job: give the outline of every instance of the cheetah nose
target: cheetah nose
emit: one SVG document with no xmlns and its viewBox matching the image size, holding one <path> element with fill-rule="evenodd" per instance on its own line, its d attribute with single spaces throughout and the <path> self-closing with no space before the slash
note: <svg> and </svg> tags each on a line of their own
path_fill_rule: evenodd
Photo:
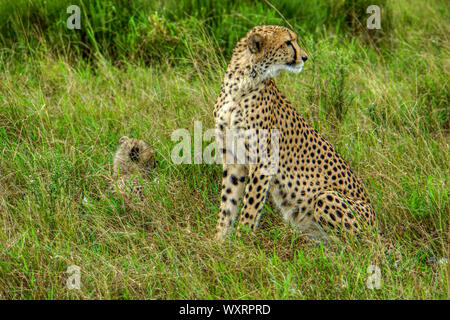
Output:
<svg viewBox="0 0 450 320">
<path fill-rule="evenodd" d="M 301 58 L 304 63 L 308 58 L 309 57 L 305 56 Z"/>
</svg>

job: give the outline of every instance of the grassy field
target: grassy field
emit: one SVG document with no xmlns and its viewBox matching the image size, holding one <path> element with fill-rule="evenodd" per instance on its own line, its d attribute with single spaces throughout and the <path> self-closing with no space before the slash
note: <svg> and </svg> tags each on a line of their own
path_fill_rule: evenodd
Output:
<svg viewBox="0 0 450 320">
<path fill-rule="evenodd" d="M 102 1 L 4 1 L 0 3 L 0 299 L 449 299 L 449 242 L 450 118 L 449 97 L 450 9 L 447 1 L 380 1 L 382 30 L 365 30 L 369 1 L 287 1 Z M 194 121 L 202 121 L 204 130 L 213 127 L 212 111 L 225 68 L 235 42 L 255 25 L 269 24 L 292 25 L 310 58 L 300 75 L 283 74 L 275 81 L 295 107 L 335 146 L 365 184 L 377 215 L 379 231 L 357 239 L 341 239 L 325 245 L 313 243 L 283 224 L 277 212 L 266 206 L 259 231 L 220 245 L 213 238 L 219 205 L 221 170 L 218 165 L 176 165 L 171 161 L 172 131 L 183 127 L 193 133 Z M 159 164 L 147 180 L 145 201 L 127 206 L 107 191 L 112 168 L 112 156 L 122 135 L 144 139 L 155 147 Z M 66 30 L 67 6 L 78 3 L 82 10 L 81 30 Z M 81 267 L 81 289 L 68 290 L 66 269 L 73 264 Z M 367 288 L 373 276 L 369 266 L 380 268 L 381 288 Z"/>
</svg>

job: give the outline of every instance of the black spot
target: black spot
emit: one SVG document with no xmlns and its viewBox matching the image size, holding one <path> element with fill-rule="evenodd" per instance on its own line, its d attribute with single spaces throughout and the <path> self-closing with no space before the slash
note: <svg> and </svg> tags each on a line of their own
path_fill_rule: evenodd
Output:
<svg viewBox="0 0 450 320">
<path fill-rule="evenodd" d="M 139 147 L 135 146 L 130 150 L 129 156 L 132 162 L 138 162 L 139 160 L 139 151 L 140 151 Z"/>
</svg>

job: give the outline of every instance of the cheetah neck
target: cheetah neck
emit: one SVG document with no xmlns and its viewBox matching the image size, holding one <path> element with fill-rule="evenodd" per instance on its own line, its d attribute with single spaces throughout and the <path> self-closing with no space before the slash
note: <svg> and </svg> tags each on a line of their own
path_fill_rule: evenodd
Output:
<svg viewBox="0 0 450 320">
<path fill-rule="evenodd" d="M 250 55 L 247 47 L 244 42 L 237 45 L 234 50 L 233 55 L 224 76 L 221 87 L 221 91 L 217 100 L 215 107 L 215 117 L 226 114 L 229 112 L 237 109 L 242 99 L 250 94 L 254 92 L 261 92 L 268 86 L 275 86 L 272 78 L 267 76 L 266 70 L 254 61 L 254 57 Z"/>
<path fill-rule="evenodd" d="M 259 81 L 251 76 L 251 71 L 240 69 L 242 70 L 232 70 L 226 73 L 224 79 L 222 86 L 223 91 L 229 96 L 234 98 L 235 101 L 240 100 L 240 96 L 241 97 L 249 93 L 249 92 L 257 90 L 264 87 L 266 85 L 260 81 Z"/>
<path fill-rule="evenodd" d="M 266 81 L 260 82 L 256 82 L 251 79 L 247 78 L 239 72 L 233 72 L 229 73 L 227 72 L 224 80 L 222 84 L 221 92 L 217 100 L 215 108 L 217 114 L 227 114 L 227 113 L 240 108 L 241 101 L 250 94 L 264 91 L 265 87 L 268 86 L 272 79 L 266 79 Z"/>
<path fill-rule="evenodd" d="M 268 77 L 266 70 L 255 61 L 255 57 L 250 54 L 244 40 L 235 47 L 232 57 L 225 74 L 222 84 L 222 89 L 226 94 L 234 97 L 235 98 L 241 97 L 250 92 L 265 87 L 265 81 Z"/>
</svg>

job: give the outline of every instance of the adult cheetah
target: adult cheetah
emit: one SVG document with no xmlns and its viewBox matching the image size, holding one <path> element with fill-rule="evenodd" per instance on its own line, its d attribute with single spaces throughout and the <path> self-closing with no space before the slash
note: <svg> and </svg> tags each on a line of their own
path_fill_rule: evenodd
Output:
<svg viewBox="0 0 450 320">
<path fill-rule="evenodd" d="M 307 56 L 297 43 L 297 35 L 289 29 L 279 26 L 257 26 L 251 30 L 237 43 L 228 66 L 214 110 L 216 138 L 222 158 L 223 172 L 220 209 L 216 236 L 219 240 L 223 240 L 237 216 L 239 203 L 243 197 L 242 207 L 237 234 L 239 236 L 241 226 L 245 225 L 253 230 L 257 227 L 268 192 L 287 223 L 292 223 L 302 232 L 315 236 L 331 229 L 335 231 L 343 230 L 356 233 L 365 227 L 374 225 L 374 212 L 363 186 L 346 163 L 331 145 L 312 127 L 303 118 L 277 88 L 273 79 L 282 70 L 297 73 L 301 71 Z M 239 163 L 233 150 L 229 149 L 226 144 L 226 135 L 231 129 L 257 132 L 257 136 L 263 132 L 278 132 L 278 169 L 272 174 L 266 174 L 267 165 L 273 165 L 273 157 L 268 164 L 258 156 L 253 163 Z M 249 146 L 255 145 L 255 137 L 245 135 L 245 153 L 249 154 Z M 274 140 L 274 135 L 268 133 L 267 142 Z"/>
</svg>

